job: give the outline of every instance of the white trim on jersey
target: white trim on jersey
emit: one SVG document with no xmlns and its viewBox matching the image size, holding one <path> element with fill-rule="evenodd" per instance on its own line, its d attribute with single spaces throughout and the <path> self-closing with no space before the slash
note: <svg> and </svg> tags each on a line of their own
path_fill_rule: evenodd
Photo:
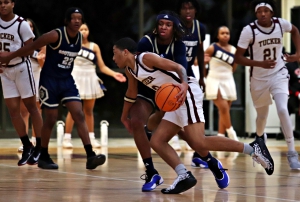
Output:
<svg viewBox="0 0 300 202">
<path fill-rule="evenodd" d="M 53 47 L 50 43 L 49 46 L 50 47 L 54 50 L 58 49 L 60 47 L 62 39 L 62 34 L 60 29 L 54 29 L 59 32 L 59 42 L 57 46 L 55 47 Z"/>
</svg>

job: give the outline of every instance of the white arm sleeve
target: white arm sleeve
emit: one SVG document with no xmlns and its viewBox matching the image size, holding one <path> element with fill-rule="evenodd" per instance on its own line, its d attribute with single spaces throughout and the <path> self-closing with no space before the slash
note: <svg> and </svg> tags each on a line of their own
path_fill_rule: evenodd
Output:
<svg viewBox="0 0 300 202">
<path fill-rule="evenodd" d="M 20 34 L 23 41 L 24 42 L 25 42 L 32 38 L 32 40 L 35 36 L 31 30 L 31 29 L 27 21 L 23 21 L 21 24 L 20 29 Z"/>
<path fill-rule="evenodd" d="M 244 27 L 240 35 L 240 36 L 237 46 L 241 48 L 246 49 L 248 48 L 249 44 L 251 44 L 253 39 L 253 34 L 251 29 L 249 25 L 248 25 Z"/>
</svg>

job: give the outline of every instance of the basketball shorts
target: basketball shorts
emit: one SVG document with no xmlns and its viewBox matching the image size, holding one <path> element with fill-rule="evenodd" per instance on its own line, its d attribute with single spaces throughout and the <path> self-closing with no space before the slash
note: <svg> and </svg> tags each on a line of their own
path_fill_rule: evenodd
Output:
<svg viewBox="0 0 300 202">
<path fill-rule="evenodd" d="M 49 77 L 51 76 L 41 74 L 39 88 L 39 96 L 40 98 L 41 108 L 56 108 L 58 107 L 60 103 L 64 104 L 71 101 L 77 101 L 81 102 L 81 101 L 78 90 L 76 87 L 73 77 L 70 75 L 69 77 L 65 78 L 61 78 Z"/>
<path fill-rule="evenodd" d="M 1 79 L 3 92 L 4 99 L 10 98 L 21 97 L 22 99 L 31 97 L 35 95 L 36 95 L 36 88 L 31 65 L 29 61 L 28 60 L 24 62 L 13 67 L 7 68 L 2 68 L 3 72 L 3 73 L 0 74 L 1 75 Z"/>
<path fill-rule="evenodd" d="M 290 76 L 287 69 L 284 67 L 282 69 L 266 78 L 266 80 L 259 80 L 252 77 L 251 76 L 250 85 L 250 89 L 251 95 L 253 102 L 255 108 L 259 108 L 265 106 L 272 105 L 272 101 L 271 94 L 273 98 L 274 96 L 275 95 L 280 93 L 289 95 L 289 80 Z"/>
<path fill-rule="evenodd" d="M 205 120 L 203 110 L 203 99 L 204 95 L 198 83 L 197 79 L 190 77 L 190 79 L 188 82 L 189 86 L 185 103 L 178 108 L 177 110 L 170 112 L 166 112 L 163 118 L 163 119 L 173 123 L 177 125 L 182 128 L 190 124 L 194 123 L 203 122 L 204 124 Z"/>
<path fill-rule="evenodd" d="M 153 107 L 153 109 L 158 110 L 159 110 L 159 109 L 156 104 L 155 101 L 155 91 L 145 85 L 139 81 L 138 82 L 138 93 L 137 97 L 142 99 L 150 103 Z"/>
</svg>

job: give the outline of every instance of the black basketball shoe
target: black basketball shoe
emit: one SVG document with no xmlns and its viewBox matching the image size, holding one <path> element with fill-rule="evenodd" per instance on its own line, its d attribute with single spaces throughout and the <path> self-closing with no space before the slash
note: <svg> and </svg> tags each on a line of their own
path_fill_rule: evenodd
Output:
<svg viewBox="0 0 300 202">
<path fill-rule="evenodd" d="M 34 151 L 30 158 L 28 159 L 27 164 L 29 165 L 33 165 L 37 164 L 41 153 L 40 154 L 40 147 L 38 148 L 39 147 L 35 147 L 34 150 Z"/>
<path fill-rule="evenodd" d="M 252 154 L 251 155 L 253 160 L 259 164 L 261 164 L 261 166 L 265 168 L 265 170 L 268 175 L 272 175 L 274 171 L 274 162 L 269 152 L 267 146 L 266 148 L 265 141 L 261 138 L 256 138 L 251 144 L 250 142 L 250 146 L 252 146 L 254 150 Z"/>
<path fill-rule="evenodd" d="M 23 146 L 23 150 L 21 159 L 18 162 L 18 166 L 21 166 L 26 164 L 29 159 L 32 155 L 34 151 L 34 146 L 32 145 L 28 147 Z"/>
<path fill-rule="evenodd" d="M 98 155 L 91 157 L 88 158 L 86 164 L 86 169 L 94 169 L 98 166 L 104 164 L 106 160 L 106 156 L 102 154 Z"/>
<path fill-rule="evenodd" d="M 52 159 L 51 159 L 49 154 L 46 155 L 42 157 L 43 156 L 41 156 L 38 161 L 38 167 L 44 169 L 58 169 L 58 165 L 54 163 Z"/>
<path fill-rule="evenodd" d="M 165 189 L 163 189 L 160 191 L 164 194 L 178 194 L 188 190 L 196 185 L 197 181 L 190 171 L 187 171 L 189 172 L 179 175 L 178 176 L 175 180 L 171 186 Z"/>
</svg>

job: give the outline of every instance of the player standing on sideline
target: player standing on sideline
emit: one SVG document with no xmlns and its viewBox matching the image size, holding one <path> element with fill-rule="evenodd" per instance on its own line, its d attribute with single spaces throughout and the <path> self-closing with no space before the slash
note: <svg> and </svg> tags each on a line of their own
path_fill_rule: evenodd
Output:
<svg viewBox="0 0 300 202">
<path fill-rule="evenodd" d="M 300 56 L 300 38 L 298 29 L 289 22 L 283 19 L 274 17 L 275 9 L 275 2 L 272 0 L 253 0 L 252 4 L 257 20 L 244 27 L 239 40 L 237 50 L 235 54 L 235 62 L 242 65 L 251 66 L 250 73 L 250 86 L 253 103 L 257 113 L 256 124 L 256 139 L 260 138 L 266 140 L 267 137 L 264 131 L 268 114 L 269 106 L 272 102 L 270 95 L 270 93 L 275 101 L 277 111 L 288 148 L 287 156 L 291 169 L 300 169 L 300 164 L 298 158 L 298 154 L 295 150 L 294 140 L 291 120 L 290 120 L 287 106 L 289 91 L 288 87 L 289 79 L 289 75 L 282 57 L 283 39 L 283 33 L 290 32 L 293 41 L 296 48 L 296 54 L 285 56 L 287 62 L 293 62 L 298 60 Z M 248 50 L 251 58 L 249 59 L 243 55 Z"/>
<path fill-rule="evenodd" d="M 136 99 L 138 90 L 137 85 L 138 80 L 151 89 L 156 90 L 163 84 L 170 82 L 182 89 L 177 96 L 178 102 L 182 105 L 178 109 L 172 112 L 166 112 L 163 118 L 151 138 L 150 142 L 151 146 L 167 164 L 171 166 L 179 176 L 170 187 L 160 190 L 165 194 L 178 194 L 187 190 L 194 186 L 197 182 L 191 172 L 187 171 L 174 149 L 168 144 L 169 140 L 183 128 L 185 132 L 185 139 L 194 150 L 201 154 L 206 152 L 206 156 L 201 158 L 208 163 L 210 169 L 214 174 L 216 182 L 221 189 L 226 188 L 229 184 L 229 178 L 220 161 L 210 155 L 209 150 L 217 151 L 219 150 L 241 152 L 251 155 L 254 160 L 261 164 L 269 175 L 273 174 L 274 168 L 273 161 L 263 140 L 259 138 L 249 144 L 218 136 L 205 137 L 204 132 L 204 119 L 202 106 L 203 94 L 198 82 L 194 77 L 187 77 L 185 68 L 179 64 L 167 59 L 161 57 L 154 53 L 143 53 L 136 55 L 136 44 L 131 38 L 123 38 L 116 42 L 113 48 L 113 59 L 119 68 L 124 68 L 128 79 L 128 88 L 125 95 L 125 99 L 121 119 L 128 131 L 132 131 L 130 120 L 129 111 Z"/>
<path fill-rule="evenodd" d="M 43 121 L 36 104 L 36 90 L 30 61 L 28 55 L 32 55 L 33 50 L 24 55 L 15 57 L 11 60 L 6 62 L 3 66 L 0 71 L 4 100 L 7 107 L 14 127 L 23 145 L 23 151 L 22 156 L 18 163 L 19 166 L 24 165 L 27 163 L 32 164 L 36 164 L 39 156 L 39 151 L 41 144 L 41 129 Z M 0 12 L 1 16 L 0 23 L 0 32 L 1 36 L 0 43 L 0 51 L 4 54 L 15 51 L 24 46 L 26 47 L 32 43 L 34 36 L 28 24 L 23 18 L 13 13 L 13 9 L 15 5 L 15 0 L 0 0 Z M 37 141 L 35 149 L 30 141 L 26 130 L 26 126 L 20 112 L 20 103 L 23 102 L 32 119 Z"/>
<path fill-rule="evenodd" d="M 37 50 L 36 49 L 30 57 L 31 64 L 33 73 L 33 77 L 35 82 L 36 94 L 36 103 L 38 108 L 40 108 L 39 97 L 38 92 L 40 76 L 41 66 L 42 68 L 45 59 L 45 55 L 43 51 Z M 20 106 L 21 114 L 25 123 L 26 127 L 27 134 L 28 134 L 29 128 L 29 113 L 26 108 L 23 102 L 22 101 Z M 26 20 L 35 36 L 34 41 L 40 36 L 40 34 L 36 25 L 32 19 L 27 18 Z M 36 136 L 32 126 L 32 134 L 31 141 L 33 145 L 36 145 Z M 18 147 L 18 151 L 22 152 L 23 150 L 23 146 Z M 40 113 L 42 112 L 39 109 Z"/>
<path fill-rule="evenodd" d="M 104 96 L 103 90 L 101 88 L 99 82 L 101 82 L 96 73 L 96 66 L 97 64 L 101 72 L 116 79 L 117 81 L 122 82 L 126 82 L 126 77 L 121 73 L 115 72 L 105 65 L 101 56 L 101 52 L 99 46 L 88 39 L 90 33 L 87 24 L 82 24 L 79 30 L 82 35 L 82 47 L 76 58 L 74 62 L 74 67 L 72 73 L 75 83 L 80 95 L 80 97 L 83 102 L 83 109 L 89 133 L 90 140 L 93 147 L 100 147 L 100 143 L 96 140 L 94 130 L 94 122 L 93 109 L 95 104 L 95 100 L 100 97 Z M 73 146 L 71 142 L 71 134 L 74 123 L 70 113 L 69 111 L 66 119 L 64 139 L 62 145 L 65 148 L 72 148 Z"/>
<path fill-rule="evenodd" d="M 150 145 L 147 136 L 150 140 L 151 133 L 148 129 L 155 130 L 163 115 L 156 105 L 154 100 L 155 92 L 154 90 L 147 87 L 140 82 L 138 82 L 138 94 L 137 99 L 131 108 L 130 113 L 132 132 L 137 147 L 143 160 L 146 170 L 145 179 L 145 183 L 142 188 L 142 191 L 150 191 L 154 189 L 159 185 L 163 183 L 163 180 L 155 168 L 152 161 Z M 152 34 L 146 35 L 139 41 L 137 48 L 137 52 L 153 52 L 160 55 L 160 56 L 174 61 L 186 67 L 187 63 L 185 56 L 185 46 L 181 40 L 184 33 L 182 29 L 179 26 L 179 20 L 177 14 L 172 11 L 165 10 L 160 12 L 156 19 L 156 25 Z M 148 127 L 145 126 L 147 137 L 145 134 L 144 127 L 148 118 L 152 120 L 148 120 Z M 154 111 L 153 115 L 149 118 L 150 114 Z"/>
<path fill-rule="evenodd" d="M 187 32 L 183 38 L 183 42 L 185 43 L 186 47 L 186 56 L 188 64 L 187 67 L 187 75 L 195 77 L 192 67 L 196 59 L 198 61 L 199 73 L 199 83 L 203 91 L 205 91 L 205 87 L 204 78 L 206 75 L 206 69 L 204 65 L 204 55 L 203 42 L 205 39 L 205 35 L 206 31 L 204 25 L 197 20 L 196 17 L 199 13 L 200 7 L 197 0 L 180 0 L 177 5 L 177 12 L 183 22 L 183 25 Z M 195 151 L 192 158 L 192 166 L 194 167 L 209 168 L 206 162 L 201 160 L 201 156 Z M 172 138 L 173 142 L 178 141 L 178 137 L 175 136 Z M 182 132 L 178 133 L 182 136 Z M 187 143 L 187 148 L 190 148 Z"/>
<path fill-rule="evenodd" d="M 213 100 L 214 104 L 217 106 L 219 114 L 218 132 L 218 136 L 225 136 L 225 132 L 227 132 L 229 138 L 236 140 L 238 140 L 236 133 L 232 126 L 231 122 L 230 113 L 231 102 L 237 99 L 235 82 L 233 77 L 233 73 L 236 69 L 237 65 L 234 61 L 234 56 L 236 49 L 235 47 L 229 44 L 230 37 L 230 33 L 229 28 L 225 26 L 220 26 L 217 31 L 217 42 L 209 46 L 205 52 L 205 63 L 209 63 L 210 70 L 207 76 L 206 85 L 206 100 Z M 217 152 L 217 158 L 224 158 L 224 152 Z M 238 154 L 232 152 L 229 156 L 235 159 Z"/>
<path fill-rule="evenodd" d="M 40 83 L 40 95 L 41 107 L 45 115 L 45 120 L 42 129 L 43 133 L 41 147 L 41 154 L 38 163 L 38 167 L 45 169 L 58 169 L 58 165 L 53 162 L 48 152 L 48 146 L 53 126 L 55 125 L 58 114 L 58 107 L 60 102 L 65 105 L 70 112 L 76 124 L 79 135 L 84 145 L 87 156 L 86 169 L 94 169 L 98 166 L 103 164 L 106 159 L 105 155 L 96 155 L 92 148 L 89 137 L 88 131 L 83 112 L 80 97 L 73 78 L 71 74 L 73 67 L 74 60 L 81 48 L 81 33 L 78 31 L 84 20 L 83 12 L 78 8 L 72 7 L 67 10 L 65 16 L 65 26 L 56 29 L 44 34 L 32 43 L 14 52 L 7 54 L 0 53 L 0 62 L 6 63 L 18 56 L 26 56 L 35 50 L 47 45 L 46 50 L 46 59 L 41 72 Z M 0 0 L 4 2 L 8 0 Z"/>
</svg>

